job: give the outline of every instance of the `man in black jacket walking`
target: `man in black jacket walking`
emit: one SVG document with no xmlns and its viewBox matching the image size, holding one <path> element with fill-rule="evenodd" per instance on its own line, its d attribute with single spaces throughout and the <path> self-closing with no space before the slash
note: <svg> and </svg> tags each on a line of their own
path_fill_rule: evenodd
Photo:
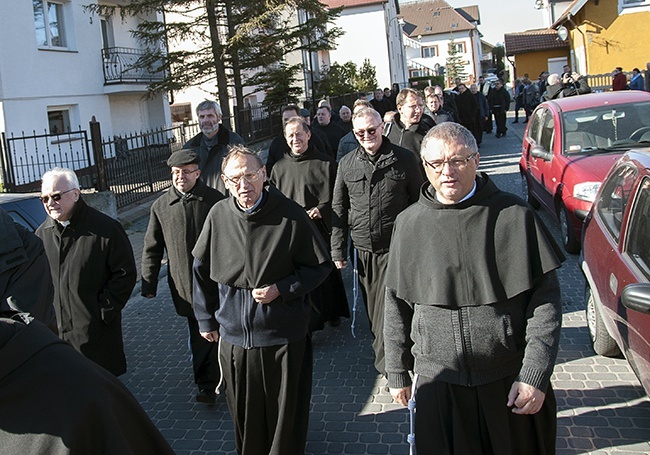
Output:
<svg viewBox="0 0 650 455">
<path fill-rule="evenodd" d="M 360 144 L 356 149 L 343 157 L 340 162 L 335 183 L 333 200 L 332 257 L 337 268 L 341 269 L 347 266 L 349 231 L 357 256 L 356 267 L 374 339 L 375 366 L 379 373 L 385 374 L 383 338 L 384 304 L 384 280 L 393 223 L 398 214 L 417 199 L 419 188 L 423 181 L 423 175 L 416 156 L 410 151 L 395 145 L 387 138 L 382 136 L 384 122 L 373 108 L 363 108 L 354 114 L 353 127 Z"/>
<path fill-rule="evenodd" d="M 199 167 L 200 157 L 193 150 L 181 150 L 172 154 L 166 163 L 171 167 L 172 186 L 152 204 L 148 227 L 144 239 L 142 258 L 142 284 L 141 295 L 150 299 L 156 296 L 160 269 L 165 250 L 167 251 L 168 267 L 167 279 L 175 308 L 178 315 L 187 319 L 195 383 L 199 389 L 195 399 L 200 402 L 214 403 L 216 397 L 215 390 L 218 379 L 218 361 L 215 346 L 200 335 L 197 321 L 192 310 L 192 251 L 209 211 L 216 202 L 224 198 L 223 194 L 203 183 Z"/>
<path fill-rule="evenodd" d="M 49 216 L 37 230 L 35 234 L 41 238 L 49 261 L 54 289 L 54 305 L 60 337 L 87 357 L 118 376 L 126 372 L 126 360 L 123 347 L 121 313 L 128 300 L 135 285 L 137 273 L 132 248 L 128 237 L 118 221 L 87 205 L 82 198 L 76 174 L 71 169 L 55 168 L 42 175 L 41 200 Z"/>
</svg>

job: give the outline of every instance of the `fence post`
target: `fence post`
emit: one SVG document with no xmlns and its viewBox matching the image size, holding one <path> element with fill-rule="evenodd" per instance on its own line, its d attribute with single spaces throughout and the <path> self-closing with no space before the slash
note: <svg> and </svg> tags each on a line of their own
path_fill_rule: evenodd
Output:
<svg viewBox="0 0 650 455">
<path fill-rule="evenodd" d="M 91 141 L 95 163 L 97 170 L 97 178 L 96 187 L 97 191 L 105 191 L 109 189 L 105 173 L 105 163 L 103 154 L 100 123 L 96 121 L 95 116 L 92 116 L 91 121 L 89 122 Z"/>
</svg>

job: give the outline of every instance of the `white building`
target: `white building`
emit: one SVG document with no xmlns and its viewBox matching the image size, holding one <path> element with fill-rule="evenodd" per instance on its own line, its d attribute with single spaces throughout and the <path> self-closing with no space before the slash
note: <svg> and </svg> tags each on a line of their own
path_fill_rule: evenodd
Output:
<svg viewBox="0 0 650 455">
<path fill-rule="evenodd" d="M 322 0 L 324 4 L 331 8 L 343 6 L 343 10 L 332 25 L 340 28 L 346 33 L 338 39 L 336 48 L 328 53 L 328 61 L 321 60 L 320 65 L 324 66 L 333 63 L 344 64 L 350 60 L 360 67 L 365 59 L 369 59 L 376 69 L 378 83 L 380 87 L 390 87 L 392 83 L 398 83 L 402 87 L 407 85 L 408 78 L 402 33 L 398 16 L 398 5 L 397 0 Z"/>
<path fill-rule="evenodd" d="M 167 99 L 162 95 L 146 98 L 147 84 L 154 75 L 129 70 L 129 66 L 141 55 L 141 47 L 129 31 L 135 29 L 138 21 L 152 18 L 140 18 L 100 17 L 84 8 L 91 0 L 34 0 L 32 1 L 0 1 L 0 131 L 6 133 L 7 137 L 37 134 L 49 134 L 88 129 L 89 122 L 93 116 L 100 122 L 104 137 L 169 125 L 171 121 Z M 122 0 L 105 0 L 102 4 L 120 4 Z"/>
<path fill-rule="evenodd" d="M 477 27 L 480 23 L 480 18 L 478 6 L 472 6 L 457 8 L 451 7 L 445 0 L 424 0 L 411 3 L 405 3 L 400 6 L 400 14 L 404 21 L 405 44 L 409 70 L 409 77 L 416 77 L 434 75 L 442 75 L 440 68 L 445 66 L 450 53 L 452 39 L 457 54 L 461 57 L 464 64 L 464 73 L 470 76 L 463 82 L 474 81 L 482 72 L 481 63 L 483 56 L 480 32 Z M 448 85 L 454 82 L 448 80 Z"/>
</svg>

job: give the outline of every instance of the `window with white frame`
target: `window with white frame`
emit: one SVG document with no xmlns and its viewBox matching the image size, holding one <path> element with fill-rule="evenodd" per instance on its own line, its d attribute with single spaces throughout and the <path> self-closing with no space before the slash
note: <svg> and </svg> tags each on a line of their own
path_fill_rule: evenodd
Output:
<svg viewBox="0 0 650 455">
<path fill-rule="evenodd" d="M 424 71 L 422 70 L 410 70 L 410 77 L 414 78 L 417 77 L 422 77 L 426 75 Z"/>
<path fill-rule="evenodd" d="M 437 46 L 431 46 L 427 47 L 422 47 L 422 57 L 425 58 L 429 58 L 438 56 L 438 53 Z"/>
<path fill-rule="evenodd" d="M 62 1 L 38 0 L 33 0 L 34 19 L 37 44 L 40 47 L 53 48 L 67 48 L 68 44 L 66 38 L 65 30 L 64 9 L 67 5 Z"/>
<path fill-rule="evenodd" d="M 454 52 L 458 54 L 459 53 L 465 53 L 465 43 L 463 42 L 457 42 L 453 43 L 449 43 L 449 53 L 453 53 Z"/>
<path fill-rule="evenodd" d="M 627 12 L 631 13 L 650 10 L 650 0 L 618 0 L 619 13 L 623 13 Z"/>
</svg>

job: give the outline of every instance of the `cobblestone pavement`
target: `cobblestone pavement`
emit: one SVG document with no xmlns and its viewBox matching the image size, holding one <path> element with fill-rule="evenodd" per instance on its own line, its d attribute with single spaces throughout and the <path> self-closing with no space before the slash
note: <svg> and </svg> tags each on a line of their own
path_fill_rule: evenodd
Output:
<svg viewBox="0 0 650 455">
<path fill-rule="evenodd" d="M 562 286 L 564 315 L 560 349 L 553 380 L 558 407 L 558 454 L 650 454 L 650 402 L 626 361 L 598 356 L 591 349 L 584 315 L 583 282 L 577 256 L 569 255 L 559 272 Z M 124 311 L 124 335 L 129 371 L 121 378 L 139 400 L 178 454 L 235 454 L 232 426 L 224 396 L 219 396 L 214 406 L 196 403 L 184 319 L 175 314 L 167 286 L 162 278 L 159 296 L 149 301 L 141 297 L 137 288 Z M 374 372 L 371 339 L 362 303 L 360 304 L 354 338 L 351 333 L 349 320 L 334 328 L 329 327 L 313 336 L 314 360 L 313 390 L 307 450 L 307 454 L 407 454 L 408 412 L 394 403 L 385 388 L 386 382 Z M 490 173 L 500 188 L 521 195 L 517 164 L 524 124 L 509 124 L 508 135 L 499 139 L 487 134 L 481 147 L 481 169 Z M 148 202 L 120 212 L 120 218 L 126 225 L 138 262 L 141 254 L 143 233 L 146 229 Z M 555 236 L 559 237 L 557 222 L 547 213 L 539 212 Z M 346 282 L 351 289 L 351 277 L 346 275 Z"/>
</svg>

